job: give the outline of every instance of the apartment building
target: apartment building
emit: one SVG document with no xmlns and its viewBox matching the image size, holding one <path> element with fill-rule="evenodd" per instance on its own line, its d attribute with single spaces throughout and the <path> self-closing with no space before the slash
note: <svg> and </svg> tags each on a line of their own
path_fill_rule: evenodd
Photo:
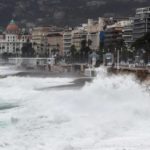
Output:
<svg viewBox="0 0 150 150">
<path fill-rule="evenodd" d="M 87 28 L 84 27 L 86 26 L 81 25 L 83 26 L 75 28 L 72 32 L 72 45 L 74 45 L 78 51 L 81 49 L 81 42 L 84 40 L 88 41 L 87 40 Z"/>
<path fill-rule="evenodd" d="M 126 25 L 125 26 L 123 29 L 123 36 L 122 34 L 123 38 L 124 42 L 125 42 L 126 47 L 130 48 L 133 42 L 133 25 L 134 21 L 133 18 L 130 18 L 129 21 L 130 22 Z"/>
<path fill-rule="evenodd" d="M 56 50 L 58 54 L 63 55 L 64 54 L 63 47 L 63 33 L 61 32 L 49 32 L 47 36 L 47 40 L 48 48 L 47 46 L 49 53 L 50 56 L 54 50 L 56 53 Z"/>
<path fill-rule="evenodd" d="M 119 21 L 111 25 L 108 25 L 105 31 L 105 45 L 104 43 L 105 48 L 110 49 L 110 51 L 120 47 L 123 41 L 123 32 L 125 27 L 127 27 L 130 22 L 130 20 L 128 19 L 126 20 Z"/>
<path fill-rule="evenodd" d="M 50 32 L 50 27 L 35 27 L 34 29 L 33 27 L 32 33 L 32 37 L 33 47 L 38 57 L 39 56 L 45 56 L 47 52 L 47 37 L 49 30 Z"/>
<path fill-rule="evenodd" d="M 136 14 L 134 20 L 133 33 L 133 37 L 134 41 L 143 36 L 148 32 L 150 32 L 150 7 L 147 7 L 143 8 L 137 8 L 136 10 Z"/>
<path fill-rule="evenodd" d="M 92 42 L 91 46 L 89 47 L 93 50 L 98 50 L 100 46 L 101 41 L 100 43 L 101 38 L 100 40 L 100 35 L 101 31 L 104 31 L 104 28 L 106 24 L 105 23 L 105 19 L 100 17 L 99 16 L 98 20 L 88 19 L 88 23 L 87 32 L 88 32 L 87 36 L 87 40 L 91 40 Z"/>
<path fill-rule="evenodd" d="M 13 21 L 12 19 L 6 28 L 4 32 L 1 32 L 0 39 L 0 54 L 7 53 L 11 54 L 12 55 L 21 55 L 21 50 L 23 46 L 23 44 L 27 42 L 27 40 L 31 40 L 31 35 L 25 30 L 21 30 L 15 22 L 14 19 Z"/>
<path fill-rule="evenodd" d="M 63 48 L 64 54 L 66 54 L 70 52 L 70 50 L 72 43 L 72 29 L 68 29 L 64 31 L 63 36 Z"/>
</svg>

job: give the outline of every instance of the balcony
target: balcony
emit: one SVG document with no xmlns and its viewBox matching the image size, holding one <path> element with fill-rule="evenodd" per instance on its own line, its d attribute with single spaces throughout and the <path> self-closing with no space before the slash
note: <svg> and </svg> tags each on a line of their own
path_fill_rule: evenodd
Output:
<svg viewBox="0 0 150 150">
<path fill-rule="evenodd" d="M 143 20 L 139 19 L 134 21 L 134 25 L 141 24 L 146 24 L 146 20 Z"/>
<path fill-rule="evenodd" d="M 62 45 L 67 46 L 73 44 L 71 43 L 65 43 Z"/>
<path fill-rule="evenodd" d="M 131 35 L 133 31 L 134 30 L 130 31 L 125 31 L 124 30 L 123 35 Z"/>
<path fill-rule="evenodd" d="M 65 37 L 62 39 L 67 40 L 71 40 L 71 37 Z"/>
<path fill-rule="evenodd" d="M 138 39 L 142 37 L 143 36 L 145 35 L 143 34 L 133 34 L 133 37 L 134 39 Z"/>
<path fill-rule="evenodd" d="M 142 30 L 140 29 L 145 29 L 147 27 L 144 25 L 140 25 L 142 26 L 134 26 L 134 30 L 137 29 Z"/>
<path fill-rule="evenodd" d="M 70 42 L 71 42 L 71 39 L 64 39 L 64 41 L 65 43 Z"/>
<path fill-rule="evenodd" d="M 125 27 L 124 29 L 124 33 L 126 31 L 132 31 L 133 29 L 133 27 Z"/>
<path fill-rule="evenodd" d="M 132 37 L 132 34 L 123 34 L 122 37 Z"/>
<path fill-rule="evenodd" d="M 125 40 L 125 43 L 133 43 L 133 40 Z"/>
<path fill-rule="evenodd" d="M 141 34 L 146 33 L 146 29 L 142 29 L 144 30 L 135 30 L 134 29 L 133 34 Z"/>
</svg>

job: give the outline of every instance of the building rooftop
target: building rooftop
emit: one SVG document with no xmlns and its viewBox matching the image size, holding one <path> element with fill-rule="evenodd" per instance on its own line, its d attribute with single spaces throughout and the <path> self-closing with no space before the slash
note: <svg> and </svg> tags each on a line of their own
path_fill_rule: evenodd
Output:
<svg viewBox="0 0 150 150">
<path fill-rule="evenodd" d="M 14 20 L 11 20 L 7 27 L 6 26 L 6 31 L 11 33 L 18 32 L 19 31 L 19 27 L 17 25 Z"/>
<path fill-rule="evenodd" d="M 136 14 L 137 14 L 150 13 L 150 5 L 149 7 L 137 8 L 136 10 Z"/>
</svg>

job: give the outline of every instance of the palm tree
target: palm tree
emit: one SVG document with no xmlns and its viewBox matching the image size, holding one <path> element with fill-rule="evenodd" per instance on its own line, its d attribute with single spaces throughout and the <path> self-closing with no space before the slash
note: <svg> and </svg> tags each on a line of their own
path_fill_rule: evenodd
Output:
<svg viewBox="0 0 150 150">
<path fill-rule="evenodd" d="M 149 60 L 150 62 L 149 58 L 150 60 L 150 49 L 149 51 L 150 47 L 150 32 L 147 33 L 142 37 L 136 40 L 132 45 L 133 48 L 134 46 L 137 51 L 140 50 L 141 52 L 142 54 L 142 51 L 141 50 L 144 49 L 145 53 L 143 53 L 144 57 L 145 63 L 148 63 Z"/>
<path fill-rule="evenodd" d="M 32 44 L 35 46 L 38 44 L 35 42 Z"/>
<path fill-rule="evenodd" d="M 92 44 L 92 40 L 90 39 L 89 38 L 87 42 L 88 46 L 89 48 Z"/>
<path fill-rule="evenodd" d="M 77 53 L 77 49 L 76 49 L 75 45 L 71 45 L 70 50 L 71 54 L 71 58 L 73 62 L 74 61 L 76 53 Z"/>
<path fill-rule="evenodd" d="M 6 47 L 2 46 L 2 50 L 6 49 L 4 48 Z"/>
<path fill-rule="evenodd" d="M 19 48 L 16 48 L 16 55 L 18 58 L 19 54 Z"/>
<path fill-rule="evenodd" d="M 71 52 L 71 56 L 74 57 L 77 51 L 76 47 L 74 46 L 76 45 L 71 45 L 70 52 Z"/>
</svg>

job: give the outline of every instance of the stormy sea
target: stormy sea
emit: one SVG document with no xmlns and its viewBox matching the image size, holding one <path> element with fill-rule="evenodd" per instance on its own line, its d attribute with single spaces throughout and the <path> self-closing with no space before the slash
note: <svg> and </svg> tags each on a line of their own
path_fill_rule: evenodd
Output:
<svg viewBox="0 0 150 150">
<path fill-rule="evenodd" d="M 21 73 L 21 70 L 17 70 L 12 66 L 0 66 L 0 150 L 150 150 L 150 91 L 146 86 L 137 81 L 135 77 L 131 75 L 107 75 L 105 68 L 99 68 L 99 75 L 93 79 L 77 76 L 65 76 L 49 75 L 41 76 L 43 75 L 36 76 L 26 73 Z"/>
</svg>

